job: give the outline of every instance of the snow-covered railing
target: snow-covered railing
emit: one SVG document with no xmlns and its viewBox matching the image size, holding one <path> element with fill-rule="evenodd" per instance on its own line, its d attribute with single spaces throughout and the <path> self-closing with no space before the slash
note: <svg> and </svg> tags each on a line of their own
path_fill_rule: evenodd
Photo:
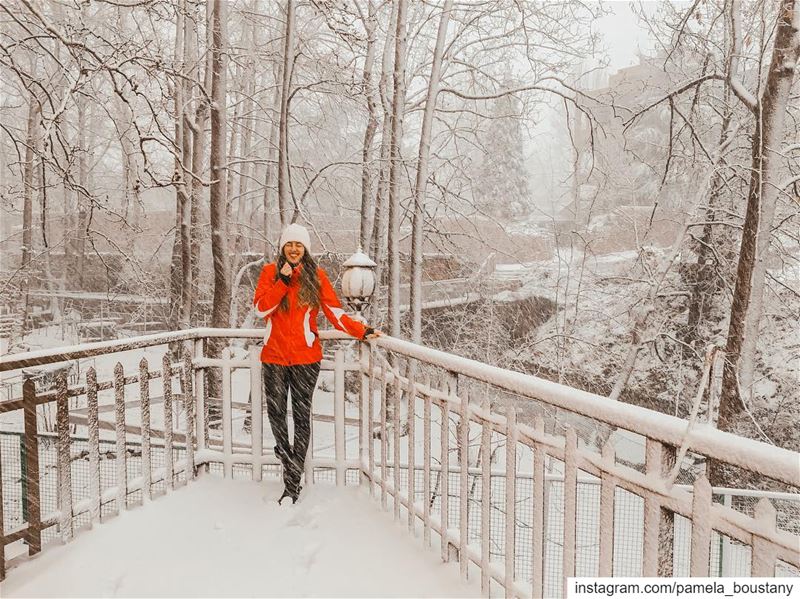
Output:
<svg viewBox="0 0 800 599">
<path fill-rule="evenodd" d="M 261 480 L 263 467 L 279 467 L 279 459 L 263 447 L 259 348 L 253 345 L 246 359 L 232 358 L 230 348 L 225 348 L 220 358 L 206 357 L 207 341 L 212 337 L 261 339 L 263 331 L 196 329 L 0 357 L 0 372 L 22 371 L 22 396 L 0 402 L 0 414 L 11 416 L 18 426 L 0 435 L 0 579 L 5 577 L 5 547 L 22 540 L 27 546 L 27 555 L 37 554 L 49 538 L 72 539 L 75 529 L 127 509 L 131 503 L 145 503 L 195 478 L 198 473 L 219 465 L 224 476 L 231 476 L 234 465 L 249 464 L 254 480 Z M 211 402 L 207 396 L 206 374 L 210 368 L 220 368 L 222 393 L 219 410 L 223 421 L 215 428 L 209 425 Z M 250 411 L 247 392 L 253 392 L 252 436 L 233 438 L 232 413 Z M 99 357 L 101 366 L 86 368 L 84 384 L 68 384 L 66 368 L 76 360 Z M 231 394 L 231 375 L 238 367 L 250 371 L 250 383 L 241 402 Z M 344 364 L 342 351 L 337 351 L 335 361 L 323 360 L 322 370 L 336 370 L 337 398 L 343 401 Z M 43 366 L 56 371 L 54 389 L 37 389 L 32 376 Z M 309 473 L 316 467 L 335 469 L 344 483 L 344 460 L 309 460 Z M 161 369 L 152 369 L 143 351 L 155 351 Z M 183 350 L 178 361 L 170 351 L 156 351 L 169 343 Z M 322 335 L 331 340 L 347 337 L 331 331 Z M 4 504 L 16 508 L 17 513 L 3 515 Z M 337 411 L 336 422 L 344 430 L 343 412 Z M 333 418 L 315 415 L 315 420 L 333 422 Z M 358 463 L 353 461 L 349 468 L 357 473 Z M 344 438 L 342 434 L 336 445 L 338 450 Z M 54 410 L 54 422 L 46 425 Z M 357 370 L 357 363 L 346 367 Z"/>
<path fill-rule="evenodd" d="M 724 573 L 764 576 L 800 569 L 800 543 L 767 497 L 761 496 L 752 518 L 726 497 L 744 495 L 740 490 L 712 489 L 702 470 L 702 459 L 712 459 L 778 482 L 772 501 L 795 504 L 793 491 L 800 485 L 800 455 L 682 420 L 525 375 L 387 337 L 362 345 L 334 331 L 321 331 L 326 351 L 322 369 L 333 375 L 329 414 L 320 414 L 316 399 L 312 445 L 306 473 L 309 482 L 328 470 L 339 485 L 358 481 L 428 546 L 435 542 L 444 561 L 457 560 L 464 577 L 478 572 L 484 592 L 494 594 L 493 586 L 520 597 L 561 596 L 568 575 L 713 575 Z M 97 356 L 123 357 L 133 349 L 137 372 L 126 374 L 122 365 L 103 373 L 87 370 L 85 385 L 68 388 L 62 376 L 55 391 L 38 394 L 29 381 L 24 397 L 0 403 L 0 412 L 23 410 L 28 516 L 24 525 L 1 533 L 3 545 L 25 538 L 31 553 L 41 549 L 41 532 L 55 523 L 62 539 L 70 540 L 75 523 L 96 521 L 112 504 L 126 507 L 135 490 L 144 502 L 209 469 L 229 478 L 244 474 L 256 480 L 279 465 L 265 441 L 259 346 L 226 348 L 217 359 L 205 353 L 210 338 L 259 340 L 262 330 L 193 329 L 185 331 L 0 357 L 0 372 Z M 39 505 L 38 444 L 36 406 L 55 402 L 56 408 L 58 502 L 53 509 L 35 509 Z M 179 360 L 165 355 L 160 370 L 152 371 L 141 353 L 168 343 L 185 348 Z M 88 491 L 79 494 L 69 476 L 84 453 L 88 461 Z M 100 469 L 100 447 L 114 454 L 114 475 L 104 482 Z M 641 460 L 631 454 L 618 438 L 621 430 L 641 440 Z M 220 398 L 209 398 L 207 380 L 212 368 L 219 373 Z M 85 449 L 76 454 L 75 426 L 86 431 Z M 694 457 L 694 466 L 673 469 L 677 454 Z M 211 412 L 219 416 L 218 427 L 209 426 Z M 103 393 L 113 394 L 113 401 L 97 401 Z M 71 397 L 86 398 L 85 406 L 75 404 Z M 108 410 L 114 414 L 114 422 L 101 418 Z M 237 423 L 248 416 L 249 431 Z M 672 484 L 676 471 L 685 477 Z"/>
<path fill-rule="evenodd" d="M 370 376 L 364 404 L 377 392 L 382 409 L 376 423 L 382 442 L 377 462 L 372 444 L 364 439 L 366 471 L 383 504 L 405 510 L 412 531 L 421 519 L 426 543 L 432 530 L 439 534 L 442 559 L 458 559 L 465 575 L 472 563 L 480 568 L 483 590 L 489 592 L 492 579 L 510 596 L 561 596 L 567 577 L 579 575 L 704 576 L 719 574 L 720 545 L 733 544 L 749 549 L 749 570 L 738 575 L 769 576 L 800 569 L 800 537 L 776 526 L 776 510 L 766 496 L 756 504 L 754 518 L 712 500 L 715 494 L 700 464 L 713 459 L 795 491 L 800 484 L 800 454 L 701 426 L 690 427 L 686 421 L 553 383 L 391 338 L 382 338 L 374 345 L 366 368 Z M 599 451 L 586 431 L 638 435 L 643 449 L 641 463 L 631 463 L 630 456 L 620 455 L 610 436 Z M 414 475 L 400 483 L 400 463 L 422 470 L 424 492 L 420 503 Z M 552 510 L 553 496 L 548 497 L 548 472 L 561 478 L 557 510 Z M 639 524 L 630 528 L 619 508 L 638 503 Z M 431 477 L 436 473 L 441 500 L 438 514 L 431 514 Z M 497 454 L 500 448 L 501 487 L 492 486 L 494 466 L 485 456 Z M 524 464 L 532 473 L 532 481 L 521 495 L 519 465 Z M 503 564 L 492 562 L 491 544 L 504 543 Z M 692 456 L 695 466 L 674 468 L 677 455 Z M 423 424 L 421 459 L 416 445 L 417 421 Z M 690 486 L 673 484 L 676 472 L 693 479 Z M 557 569 L 556 585 L 546 575 L 547 570 Z M 522 523 L 517 512 L 523 505 L 529 510 Z M 777 495 L 783 499 L 798 497 L 790 492 Z M 689 559 L 687 564 L 675 559 L 681 553 Z M 584 525 L 588 521 L 598 523 L 593 529 Z M 590 497 L 589 486 L 600 491 Z M 710 568 L 715 551 L 714 571 Z"/>
</svg>

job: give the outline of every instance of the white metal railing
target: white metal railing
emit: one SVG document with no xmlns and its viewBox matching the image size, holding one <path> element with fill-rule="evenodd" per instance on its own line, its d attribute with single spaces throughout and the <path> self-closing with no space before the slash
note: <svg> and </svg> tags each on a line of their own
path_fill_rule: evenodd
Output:
<svg viewBox="0 0 800 599">
<path fill-rule="evenodd" d="M 701 575 L 729 574 L 767 576 L 800 568 L 799 536 L 776 525 L 776 511 L 771 501 L 796 503 L 795 487 L 800 486 L 799 454 L 696 425 L 689 431 L 686 421 L 388 337 L 360 345 L 340 333 L 322 331 L 326 347 L 340 343 L 321 368 L 333 374 L 332 402 L 326 415 L 315 405 L 312 447 L 305 472 L 308 482 L 332 472 L 337 484 L 360 483 L 428 546 L 435 542 L 444 561 L 457 560 L 463 577 L 479 574 L 486 595 L 496 587 L 508 596 L 560 596 L 568 575 Z M 3 357 L 0 372 L 171 343 L 187 344 L 182 360 L 165 356 L 156 372 L 142 358 L 134 375 L 118 365 L 108 381 L 89 368 L 83 386 L 68 387 L 63 376 L 54 392 L 38 395 L 30 382 L 22 398 L 0 403 L 0 412 L 23 409 L 29 483 L 25 493 L 40 495 L 43 478 L 32 474 L 37 465 L 36 406 L 55 401 L 57 408 L 57 510 L 30 514 L 22 525 L 2 532 L 3 545 L 25 538 L 32 553 L 41 549 L 41 532 L 56 524 L 62 540 L 70 540 L 76 522 L 91 522 L 126 507 L 136 491 L 143 503 L 210 468 L 229 478 L 242 471 L 257 481 L 280 464 L 265 443 L 258 345 L 234 354 L 227 347 L 217 359 L 205 354 L 209 338 L 260 339 L 261 330 L 193 330 Z M 714 459 L 777 481 L 776 486 L 789 490 L 760 495 L 753 518 L 724 497 L 747 495 L 740 490 L 712 489 L 702 472 L 686 472 L 692 485 L 669 484 L 665 479 L 681 446 L 691 455 Z M 641 434 L 646 450 L 642 465 L 620 460 L 612 440 L 598 453 L 587 441 L 576 420 Z M 88 458 L 87 491 L 75 499 L 70 467 L 77 444 L 69 424 L 85 427 Z M 220 429 L 210 427 L 211 401 L 206 395 L 206 379 L 213 370 L 221 374 Z M 101 481 L 100 445 L 114 442 L 117 478 Z M 113 392 L 114 422 L 99 417 L 107 411 L 97 393 Z M 251 406 L 246 394 L 253 400 L 249 434 L 236 425 Z M 346 401 L 346 378 L 356 378 L 357 398 Z M 27 504 L 39 506 L 41 497 L 30 497 Z M 8 462 L 0 445 L 4 473 Z M 126 459 L 135 461 L 131 477 Z M 130 422 L 134 408 L 140 421 Z M 115 435 L 102 439 L 105 428 Z"/>
</svg>

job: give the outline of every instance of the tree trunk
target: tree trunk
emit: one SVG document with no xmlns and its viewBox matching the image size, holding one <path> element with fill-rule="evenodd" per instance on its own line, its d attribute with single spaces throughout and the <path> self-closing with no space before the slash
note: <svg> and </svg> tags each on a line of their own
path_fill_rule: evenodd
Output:
<svg viewBox="0 0 800 599">
<path fill-rule="evenodd" d="M 244 162 L 240 166 L 238 193 L 238 204 L 235 243 L 233 255 L 239 255 L 243 248 L 243 237 L 240 232 L 242 222 L 248 212 L 248 195 L 250 180 L 250 174 L 255 171 L 249 161 L 251 157 L 252 135 L 255 123 L 252 119 L 253 103 L 253 98 L 255 91 L 255 61 L 252 56 L 248 59 L 245 77 L 245 97 L 243 102 L 242 121 L 243 133 L 241 145 L 241 157 Z M 253 21 L 250 30 L 250 51 L 253 56 L 257 50 L 257 33 L 255 21 Z M 252 10 L 256 8 L 253 2 Z"/>
<path fill-rule="evenodd" d="M 388 177 L 392 122 L 392 104 L 393 100 L 390 96 L 389 75 L 392 65 L 394 40 L 397 16 L 397 3 L 392 3 L 390 7 L 391 15 L 382 55 L 381 72 L 378 89 L 383 115 L 380 150 L 379 175 L 376 192 L 375 210 L 371 240 L 370 254 L 378 265 L 375 270 L 376 290 L 367 317 L 373 322 L 378 323 L 373 314 L 373 309 L 377 315 L 377 309 L 383 300 L 381 292 L 384 276 L 384 266 L 386 262 L 387 244 L 386 226 L 388 197 Z"/>
<path fill-rule="evenodd" d="M 371 175 L 372 169 L 371 160 L 373 140 L 378 123 L 376 113 L 377 109 L 374 97 L 374 89 L 372 73 L 375 53 L 375 40 L 376 20 L 375 7 L 372 0 L 368 0 L 368 18 L 365 24 L 367 36 L 367 48 L 362 79 L 368 114 L 368 118 L 363 140 L 362 157 L 360 232 L 360 247 L 369 252 L 372 222 L 374 218 L 375 206 L 372 201 L 371 188 Z"/>
<path fill-rule="evenodd" d="M 185 246 L 183 236 L 184 213 L 188 206 L 189 199 L 187 195 L 184 168 L 184 131 L 185 125 L 183 117 L 184 105 L 184 78 L 176 75 L 173 79 L 173 101 L 175 114 L 174 133 L 175 158 L 174 163 L 173 183 L 176 193 L 176 217 L 172 256 L 170 268 L 170 313 L 171 328 L 176 329 L 181 327 L 180 319 L 182 312 L 184 288 L 184 264 L 183 255 Z M 174 61 L 178 70 L 182 75 L 183 69 L 184 43 L 184 15 L 181 7 L 177 7 L 176 32 L 174 55 Z"/>
<path fill-rule="evenodd" d="M 269 124 L 269 144 L 267 152 L 267 160 L 264 173 L 264 183 L 262 199 L 263 217 L 263 234 L 264 238 L 263 249 L 265 257 L 271 256 L 271 233 L 270 212 L 272 204 L 272 189 L 276 167 L 276 161 L 279 139 L 279 116 L 276 120 L 273 115 L 280 115 L 281 87 L 276 84 L 282 80 L 283 64 L 278 61 L 275 77 L 276 83 L 272 101 L 272 120 Z M 279 201 L 275 203 L 279 208 Z"/>
<path fill-rule="evenodd" d="M 712 249 L 714 242 L 712 223 L 715 219 L 716 210 L 720 195 L 723 189 L 722 173 L 718 170 L 714 173 L 711 184 L 711 191 L 708 204 L 705 211 L 705 222 L 698 244 L 695 268 L 691 275 L 692 287 L 689 302 L 685 339 L 688 343 L 693 344 L 703 341 L 699 335 L 699 327 L 707 317 L 708 308 L 711 304 L 717 287 L 713 270 L 715 258 Z M 731 115 L 728 111 L 723 117 L 719 144 L 723 144 L 728 137 L 731 120 Z"/>
<path fill-rule="evenodd" d="M 84 286 L 85 262 L 85 251 L 88 220 L 87 206 L 91 200 L 88 195 L 89 179 L 87 156 L 89 152 L 86 136 L 87 126 L 87 115 L 88 109 L 86 99 L 82 96 L 77 100 L 78 110 L 78 145 L 79 149 L 78 162 L 79 189 L 77 194 L 78 202 L 76 227 L 74 241 L 74 264 L 71 282 L 74 290 L 83 290 Z"/>
<path fill-rule="evenodd" d="M 398 0 L 395 46 L 395 57 L 393 71 L 393 111 L 391 133 L 389 180 L 389 203 L 388 252 L 389 274 L 388 312 L 390 335 L 400 336 L 400 306 L 399 302 L 400 270 L 399 238 L 400 232 L 400 212 L 399 183 L 401 167 L 401 151 L 406 84 L 405 79 L 406 27 L 407 0 Z"/>
<path fill-rule="evenodd" d="M 38 111 L 36 98 L 30 93 L 27 123 L 25 159 L 23 167 L 23 207 L 20 291 L 20 302 L 18 308 L 18 320 L 12 338 L 21 340 L 25 333 L 27 328 L 26 318 L 28 313 L 30 283 L 32 275 L 30 271 L 32 250 L 32 236 L 33 222 L 32 218 L 34 189 L 35 150 L 37 142 Z"/>
<path fill-rule="evenodd" d="M 800 52 L 800 10 L 796 10 L 796 0 L 782 0 L 779 11 L 773 54 L 764 89 L 757 108 L 751 165 L 751 176 L 731 310 L 721 393 L 718 426 L 721 430 L 732 431 L 738 414 L 745 409 L 739 389 L 740 361 L 746 352 L 750 372 L 761 313 L 770 237 L 778 193 L 777 180 L 780 170 L 780 149 L 783 139 L 786 114 L 795 70 Z"/>
<path fill-rule="evenodd" d="M 452 0 L 445 0 L 440 19 L 434 52 L 420 136 L 419 152 L 414 193 L 414 209 L 412 229 L 412 246 L 410 300 L 412 313 L 412 342 L 421 343 L 422 285 L 423 247 L 424 241 L 424 208 L 426 196 L 429 164 L 432 125 L 439 88 L 444 47 L 452 4 Z"/>
<path fill-rule="evenodd" d="M 288 147 L 289 139 L 289 98 L 293 68 L 295 5 L 294 0 L 286 0 L 286 24 L 285 28 L 281 92 L 281 104 L 279 126 L 278 168 L 278 194 L 281 226 L 284 227 L 290 223 L 292 216 L 292 204 L 290 196 L 289 181 Z"/>
<path fill-rule="evenodd" d="M 192 181 L 190 215 L 191 271 L 191 289 L 187 309 L 190 315 L 194 313 L 199 295 L 200 245 L 201 241 L 200 218 L 200 210 L 204 187 L 202 181 L 205 166 L 206 124 L 210 108 L 204 94 L 198 94 L 195 116 L 192 150 Z M 187 38 L 189 57 L 192 67 L 188 74 L 198 81 L 197 85 L 209 92 L 211 88 L 212 64 L 212 53 L 207 51 L 202 83 L 200 82 L 199 53 L 199 33 L 196 24 L 194 34 Z M 207 47 L 211 46 L 212 3 L 206 4 L 206 21 L 207 25 L 206 38 Z M 199 14 L 195 12 L 194 24 L 200 22 Z"/>
<path fill-rule="evenodd" d="M 191 92 L 186 75 L 186 67 L 189 57 L 187 46 L 190 33 L 188 23 L 187 2 L 183 0 L 181 8 L 181 28 L 182 46 L 178 55 L 182 77 L 176 81 L 176 86 L 181 88 L 181 107 L 179 112 L 181 133 L 177 141 L 180 145 L 183 162 L 183 168 L 180 172 L 180 179 L 179 194 L 182 195 L 180 227 L 181 247 L 181 299 L 178 317 L 180 328 L 190 328 L 191 314 L 193 286 L 191 263 L 192 227 L 191 219 L 193 208 L 193 199 L 190 191 L 192 184 L 188 174 L 193 171 L 192 148 L 192 132 L 189 121 L 188 114 L 190 107 Z"/>
</svg>

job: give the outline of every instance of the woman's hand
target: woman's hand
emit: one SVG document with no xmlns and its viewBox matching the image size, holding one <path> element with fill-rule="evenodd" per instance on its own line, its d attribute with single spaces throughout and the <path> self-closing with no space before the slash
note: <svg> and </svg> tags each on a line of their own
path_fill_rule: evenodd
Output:
<svg viewBox="0 0 800 599">
<path fill-rule="evenodd" d="M 280 274 L 286 277 L 291 277 L 293 270 L 291 266 L 288 262 L 285 262 L 280 270 Z"/>
<path fill-rule="evenodd" d="M 373 330 L 364 336 L 364 340 L 374 339 L 378 337 L 383 335 L 382 331 L 373 329 Z"/>
</svg>

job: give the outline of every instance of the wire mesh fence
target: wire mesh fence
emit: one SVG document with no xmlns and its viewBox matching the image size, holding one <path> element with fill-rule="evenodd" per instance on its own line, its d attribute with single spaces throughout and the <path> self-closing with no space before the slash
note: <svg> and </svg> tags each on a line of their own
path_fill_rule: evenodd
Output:
<svg viewBox="0 0 800 599">
<path fill-rule="evenodd" d="M 28 512 L 31 508 L 27 502 L 26 486 L 28 482 L 25 454 L 24 434 L 18 432 L 0 431 L 0 454 L 2 458 L 3 523 L 5 531 L 12 530 L 27 522 Z M 43 520 L 58 509 L 58 488 L 56 434 L 39 433 L 40 498 L 41 514 Z M 88 438 L 81 436 L 72 436 L 70 442 L 71 464 L 71 484 L 73 505 L 90 497 L 90 471 Z M 117 485 L 116 440 L 100 439 L 99 444 L 100 487 L 101 493 Z M 142 475 L 141 440 L 127 439 L 126 446 L 127 481 L 131 482 Z M 153 441 L 151 448 L 151 458 L 154 471 L 165 464 L 165 447 Z M 101 518 L 118 511 L 115 498 L 101 503 Z M 142 502 L 142 489 L 130 491 L 127 495 L 127 506 Z M 73 517 L 73 526 L 79 527 L 89 523 L 90 513 L 84 512 Z M 46 543 L 59 535 L 54 525 L 42 531 L 42 542 Z M 179 444 L 173 444 L 173 461 L 185 459 L 185 447 Z M 167 481 L 162 479 L 153 482 L 152 491 L 157 494 L 166 490 Z M 174 476 L 175 483 L 185 482 L 185 472 L 177 472 Z"/>
<path fill-rule="evenodd" d="M 644 499 L 623 489 L 617 488 L 614 503 L 614 577 L 642 577 L 644 521 Z M 482 497 L 482 474 L 470 473 L 468 477 L 468 544 L 481 545 L 481 503 L 488 499 L 490 507 L 490 562 L 505 562 L 506 500 L 506 477 L 500 473 L 491 475 L 491 497 Z M 576 554 L 575 560 L 576 576 L 598 576 L 600 533 L 600 480 L 582 472 L 577 489 Z M 545 480 L 544 582 L 545 597 L 561 597 L 563 582 L 562 572 L 564 521 L 564 481 L 548 476 Z M 515 571 L 517 580 L 530 582 L 533 574 L 532 529 L 534 504 L 532 476 L 523 474 L 517 477 L 515 500 Z M 710 571 L 713 576 L 750 576 L 750 548 L 714 532 L 710 561 Z M 691 533 L 691 522 L 676 515 L 673 560 L 675 576 L 689 576 Z M 424 470 L 419 467 L 413 469 L 415 480 L 414 503 L 428 502 L 434 515 L 441 516 L 443 498 L 440 492 L 443 475 L 440 470 L 431 474 L 431 494 L 426 498 L 423 491 Z M 448 477 L 448 529 L 458 529 L 460 525 L 460 472 L 450 471 Z M 797 502 L 777 500 L 773 503 L 786 520 L 796 524 L 800 516 L 800 497 Z M 400 467 L 401 492 L 408 491 L 409 467 Z M 777 568 L 776 575 L 796 576 L 800 573 L 787 565 Z M 390 481 L 394 476 L 394 466 L 387 465 L 385 473 L 378 471 Z"/>
</svg>

